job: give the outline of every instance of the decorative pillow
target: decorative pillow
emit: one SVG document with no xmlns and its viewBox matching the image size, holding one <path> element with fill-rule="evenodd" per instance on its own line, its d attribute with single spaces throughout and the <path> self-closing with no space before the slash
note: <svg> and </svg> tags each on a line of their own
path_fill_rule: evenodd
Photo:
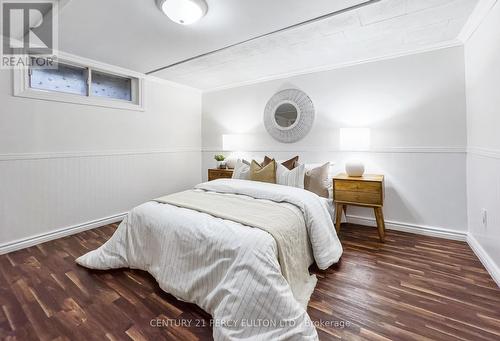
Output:
<svg viewBox="0 0 500 341">
<path fill-rule="evenodd" d="M 329 198 L 329 174 L 330 164 L 328 161 L 327 163 L 319 167 L 311 169 L 306 171 L 305 175 L 304 184 L 304 188 L 309 191 L 315 193 L 321 197 Z"/>
<path fill-rule="evenodd" d="M 250 172 L 249 179 L 254 181 L 258 181 L 270 183 L 276 183 L 276 163 L 273 159 L 267 166 L 262 166 L 253 159 L 250 168 Z"/>
<path fill-rule="evenodd" d="M 298 163 L 299 157 L 300 156 L 296 156 L 288 160 L 281 163 L 281 164 L 288 169 L 291 170 L 295 168 L 297 163 Z M 262 166 L 267 166 L 273 159 L 272 159 L 267 156 L 265 156 Z"/>
<path fill-rule="evenodd" d="M 276 183 L 282 185 L 296 187 L 300 188 L 304 188 L 305 166 L 304 164 L 300 164 L 292 170 L 288 170 L 286 167 L 281 164 L 277 164 L 276 175 Z"/>
<path fill-rule="evenodd" d="M 233 173 L 232 178 L 235 179 L 249 180 L 250 170 L 250 164 L 245 160 L 239 159 L 236 164 Z"/>
</svg>

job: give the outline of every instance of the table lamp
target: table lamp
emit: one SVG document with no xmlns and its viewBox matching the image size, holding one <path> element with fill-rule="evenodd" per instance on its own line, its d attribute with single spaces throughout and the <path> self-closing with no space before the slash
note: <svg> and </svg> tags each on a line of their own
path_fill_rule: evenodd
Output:
<svg viewBox="0 0 500 341">
<path fill-rule="evenodd" d="M 370 128 L 340 128 L 340 150 L 343 151 L 354 151 L 352 152 L 368 151 L 370 147 Z M 356 159 L 349 159 L 346 163 L 345 169 L 347 174 L 353 177 L 359 177 L 363 176 L 365 169 L 364 163 L 360 160 Z"/>
</svg>

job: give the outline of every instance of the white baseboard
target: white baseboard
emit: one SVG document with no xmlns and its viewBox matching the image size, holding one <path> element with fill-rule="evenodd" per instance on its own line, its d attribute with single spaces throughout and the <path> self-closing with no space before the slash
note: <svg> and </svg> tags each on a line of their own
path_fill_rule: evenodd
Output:
<svg viewBox="0 0 500 341">
<path fill-rule="evenodd" d="M 53 231 L 22 239 L 0 245 L 0 255 L 8 253 L 29 247 L 49 241 L 57 239 L 81 232 L 117 222 L 122 220 L 128 213 L 119 214 L 96 220 L 55 230 Z"/>
<path fill-rule="evenodd" d="M 467 233 L 465 232 L 455 231 L 443 228 L 412 224 L 390 221 L 385 220 L 386 229 L 412 233 L 422 235 L 454 240 L 463 241 L 467 241 Z M 351 215 L 347 214 L 347 222 L 355 224 L 371 226 L 376 226 L 376 222 L 374 218 Z"/>
<path fill-rule="evenodd" d="M 470 247 L 479 259 L 483 265 L 500 288 L 500 269 L 496 263 L 491 258 L 473 235 L 469 233 L 467 237 L 467 242 Z"/>
<path fill-rule="evenodd" d="M 450 230 L 448 229 L 419 225 L 396 222 L 386 220 L 386 229 L 407 232 L 422 235 L 467 242 L 474 253 L 479 259 L 492 278 L 500 288 L 500 269 L 498 266 L 482 247 L 478 241 L 469 233 Z M 372 226 L 376 227 L 376 222 L 374 218 L 351 215 L 347 215 L 347 222 L 354 224 Z"/>
</svg>

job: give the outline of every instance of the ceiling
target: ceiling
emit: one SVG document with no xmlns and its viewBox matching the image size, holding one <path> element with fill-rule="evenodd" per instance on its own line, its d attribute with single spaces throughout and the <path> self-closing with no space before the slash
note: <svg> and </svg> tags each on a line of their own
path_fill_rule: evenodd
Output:
<svg viewBox="0 0 500 341">
<path fill-rule="evenodd" d="M 374 58 L 425 49 L 454 41 L 479 0 L 382 0 L 377 3 L 306 25 L 249 42 L 158 72 L 153 75 L 204 90 L 219 88 L 311 70 L 341 65 Z M 196 25 L 183 26 L 173 23 L 156 8 L 155 0 L 69 0 L 62 9 L 59 22 L 60 50 L 144 73 L 211 51 L 341 9 L 366 2 L 368 0 L 316 0 L 312 1 L 296 0 L 207 0 L 210 12 Z"/>
</svg>

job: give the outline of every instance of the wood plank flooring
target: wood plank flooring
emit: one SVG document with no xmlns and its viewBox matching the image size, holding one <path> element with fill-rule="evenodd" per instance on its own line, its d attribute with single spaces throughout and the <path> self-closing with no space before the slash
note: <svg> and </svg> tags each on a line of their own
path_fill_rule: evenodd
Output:
<svg viewBox="0 0 500 341">
<path fill-rule="evenodd" d="M 340 263 L 326 271 L 314 270 L 319 280 L 308 309 L 309 314 L 315 323 L 321 340 L 500 340 L 500 290 L 465 243 L 392 231 L 388 231 L 385 244 L 379 243 L 376 229 L 344 224 L 341 232 L 344 254 Z M 194 305 L 179 301 L 162 291 L 148 273 L 135 270 L 90 271 L 74 264 L 74 259 L 105 242 L 114 232 L 116 224 L 103 227 L 5 255 L 0 256 L 0 340 L 211 340 L 210 316 Z"/>
</svg>

